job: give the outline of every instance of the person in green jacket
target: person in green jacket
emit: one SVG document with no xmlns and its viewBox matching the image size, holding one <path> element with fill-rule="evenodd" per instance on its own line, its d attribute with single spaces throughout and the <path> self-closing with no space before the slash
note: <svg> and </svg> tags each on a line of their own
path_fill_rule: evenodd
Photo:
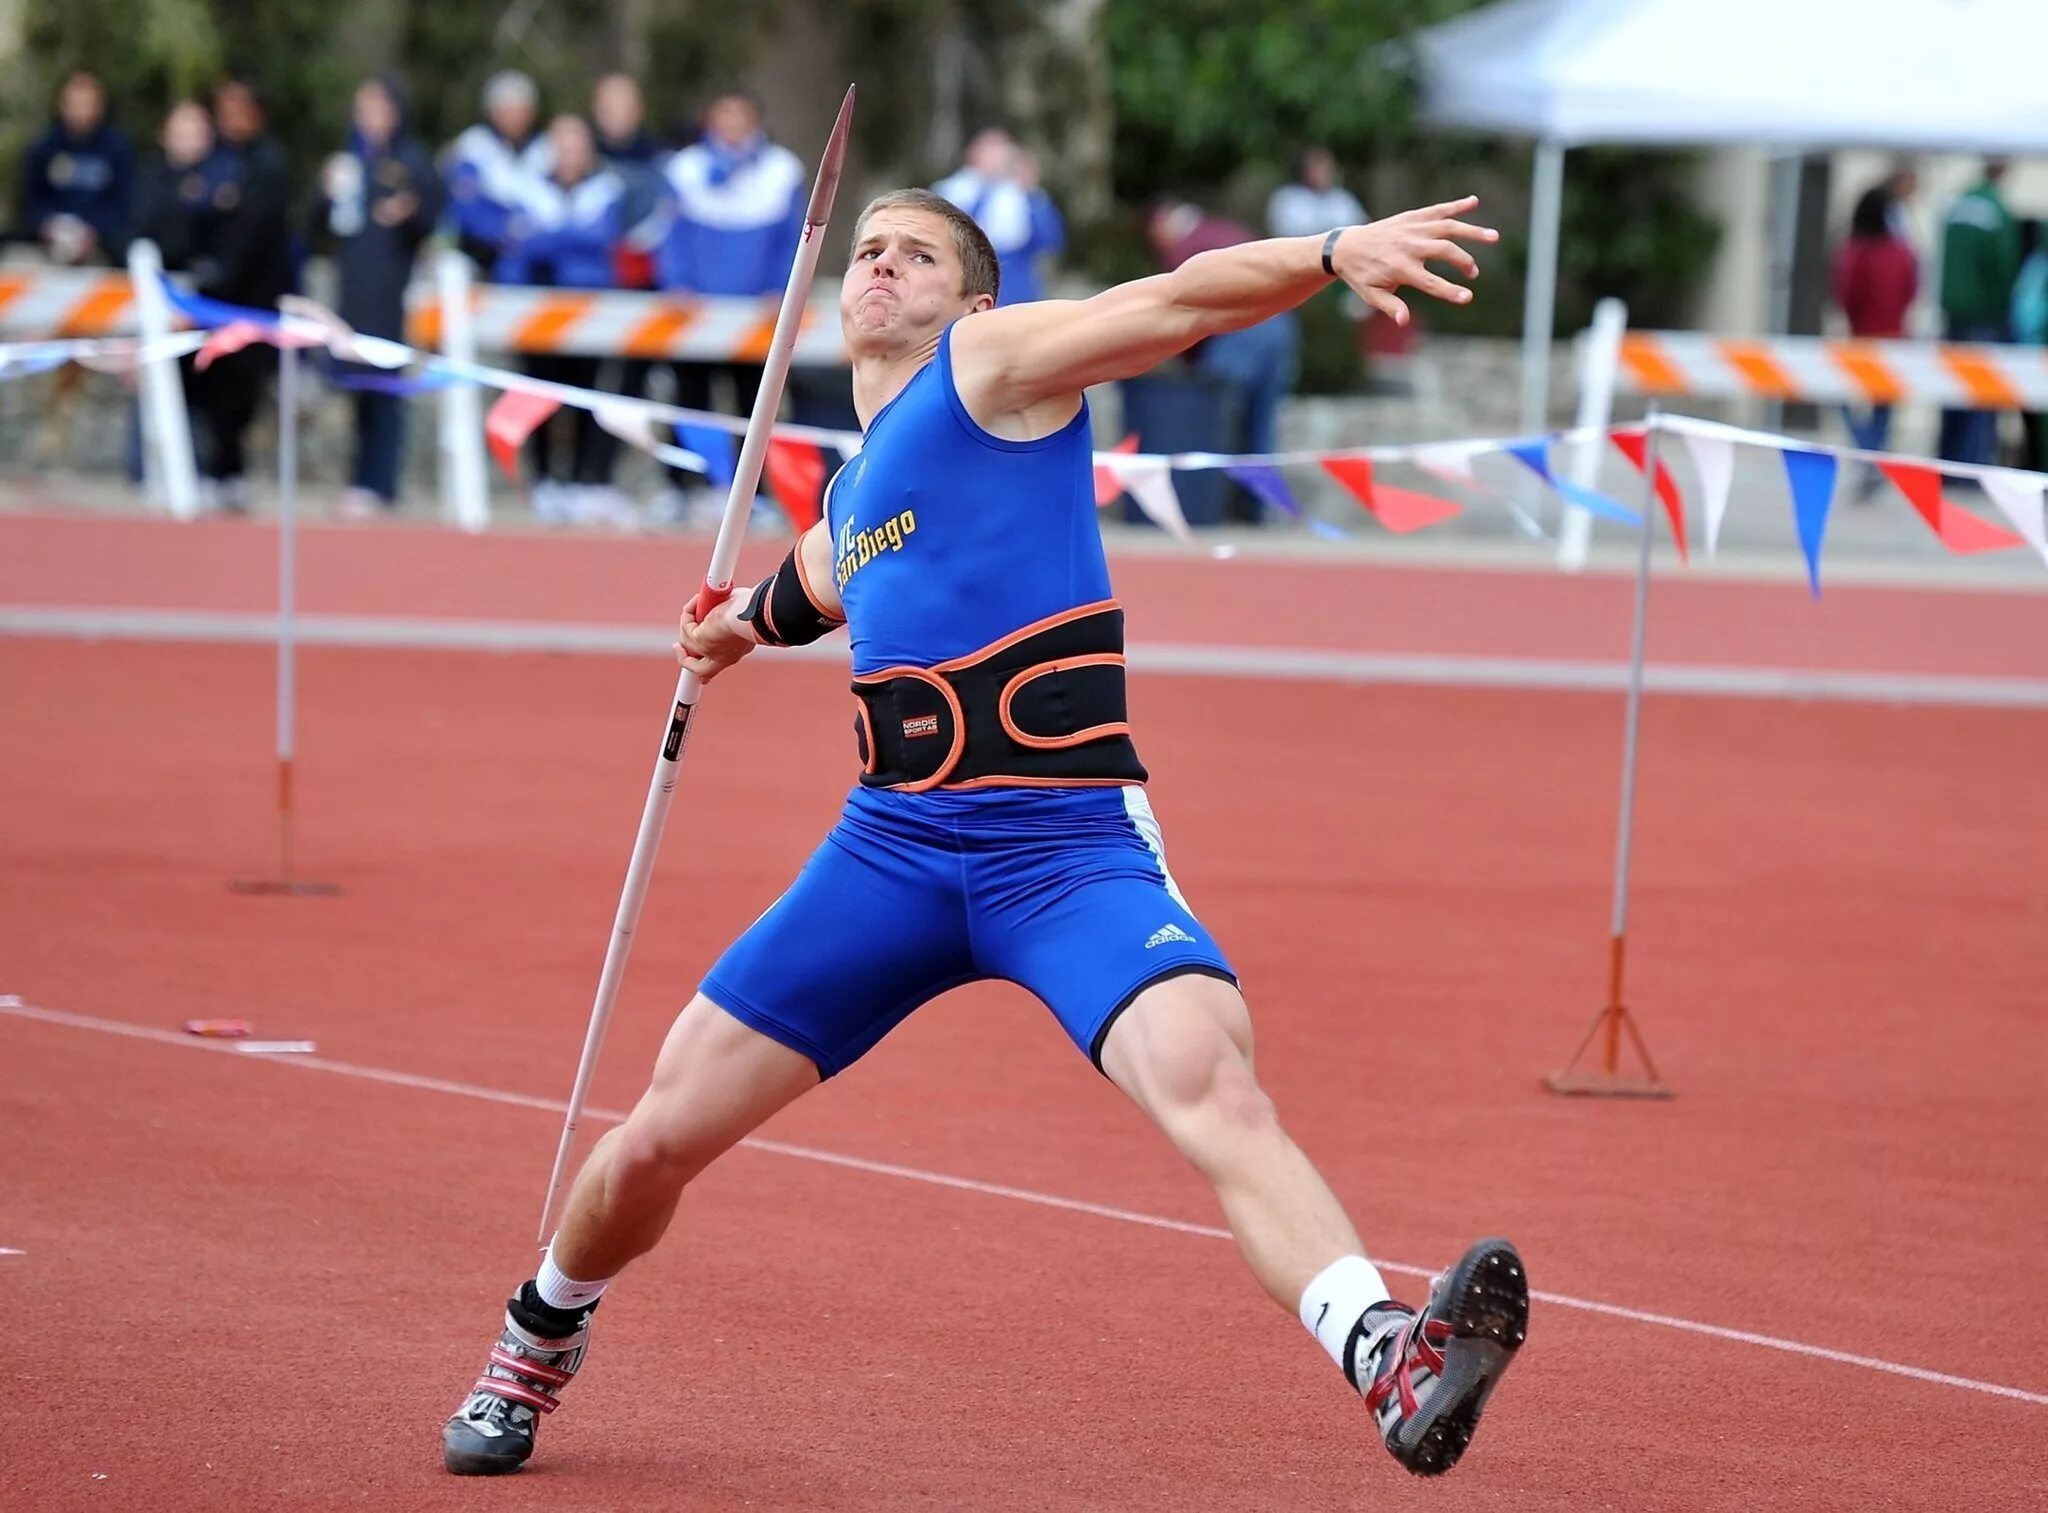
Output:
<svg viewBox="0 0 2048 1513">
<path fill-rule="evenodd" d="M 1944 228 L 1940 297 L 1947 339 L 1959 342 L 2010 342 L 2009 322 L 2013 292 L 2021 261 L 2021 232 L 1999 189 L 2009 165 L 2004 158 L 1987 158 L 1980 181 L 1960 197 L 1951 208 Z M 1989 410 L 1944 410 L 1938 451 L 1944 460 L 1977 463 L 1994 463 L 1998 437 L 1998 412 Z"/>
</svg>

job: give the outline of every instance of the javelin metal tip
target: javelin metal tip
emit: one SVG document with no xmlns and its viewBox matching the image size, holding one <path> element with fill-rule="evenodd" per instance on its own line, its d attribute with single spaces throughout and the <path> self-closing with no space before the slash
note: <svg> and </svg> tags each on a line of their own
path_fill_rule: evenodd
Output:
<svg viewBox="0 0 2048 1513">
<path fill-rule="evenodd" d="M 845 162 L 857 89 L 850 84 L 841 104 L 821 160 L 805 219 L 811 226 L 823 226 L 829 219 Z"/>
</svg>

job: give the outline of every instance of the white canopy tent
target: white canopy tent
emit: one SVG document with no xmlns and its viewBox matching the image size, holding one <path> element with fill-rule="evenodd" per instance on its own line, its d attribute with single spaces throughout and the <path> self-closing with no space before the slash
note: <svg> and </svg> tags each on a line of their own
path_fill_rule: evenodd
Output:
<svg viewBox="0 0 2048 1513">
<path fill-rule="evenodd" d="M 1507 0 L 1419 34 L 1416 43 L 1427 123 L 1536 138 L 1523 356 L 1523 423 L 1541 430 L 1547 406 L 1564 155 L 1570 146 L 1601 144 L 1761 144 L 1789 151 L 1854 147 L 1927 151 L 2027 152 L 2048 150 L 2048 0 Z"/>
</svg>

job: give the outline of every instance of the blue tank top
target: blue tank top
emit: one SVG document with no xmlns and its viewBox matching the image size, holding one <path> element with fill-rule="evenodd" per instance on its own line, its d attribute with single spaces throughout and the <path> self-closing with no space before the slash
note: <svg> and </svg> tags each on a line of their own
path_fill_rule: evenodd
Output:
<svg viewBox="0 0 2048 1513">
<path fill-rule="evenodd" d="M 926 666 L 974 652 L 1033 622 L 1112 596 L 1093 495 L 1091 438 L 1086 400 L 1073 420 L 1052 435 L 1029 443 L 1000 439 L 981 428 L 968 413 L 953 381 L 950 326 L 941 336 L 936 355 L 867 426 L 862 451 L 834 476 L 825 504 L 834 546 L 834 576 L 847 619 L 856 674 L 898 665 Z"/>
</svg>

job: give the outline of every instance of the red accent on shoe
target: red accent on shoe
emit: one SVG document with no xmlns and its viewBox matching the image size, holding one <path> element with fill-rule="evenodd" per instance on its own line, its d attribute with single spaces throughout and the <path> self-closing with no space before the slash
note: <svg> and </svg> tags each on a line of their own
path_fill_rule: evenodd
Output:
<svg viewBox="0 0 2048 1513">
<path fill-rule="evenodd" d="M 573 1379 L 573 1373 L 497 1347 L 492 1350 L 490 1357 L 491 1363 L 550 1387 L 562 1387 Z"/>
<path fill-rule="evenodd" d="M 486 1374 L 478 1379 L 473 1390 L 481 1391 L 531 1407 L 542 1413 L 552 1413 L 558 1405 L 558 1400 L 545 1390 L 511 1379 Z"/>
<path fill-rule="evenodd" d="M 1419 1401 L 1414 1392 L 1410 1374 L 1412 1366 L 1419 1364 L 1440 1379 L 1446 1362 L 1436 1342 L 1448 1342 L 1452 1337 L 1451 1326 L 1445 1321 L 1418 1315 L 1410 1319 L 1391 1344 L 1396 1356 L 1390 1368 L 1378 1374 L 1364 1396 L 1368 1410 L 1377 1412 L 1391 1394 L 1398 1394 L 1401 1416 L 1406 1419 L 1418 1410 Z"/>
</svg>

